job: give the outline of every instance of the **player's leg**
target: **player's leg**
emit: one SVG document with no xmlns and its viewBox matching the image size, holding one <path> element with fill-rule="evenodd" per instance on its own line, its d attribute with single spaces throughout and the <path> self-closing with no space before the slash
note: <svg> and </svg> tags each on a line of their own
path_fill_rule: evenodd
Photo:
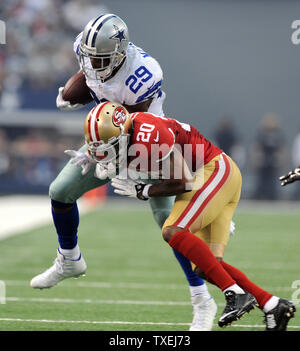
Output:
<svg viewBox="0 0 300 351">
<path fill-rule="evenodd" d="M 275 321 L 277 317 L 277 328 L 282 328 L 282 324 L 286 326 L 288 317 L 286 314 L 292 316 L 295 309 L 287 300 L 280 299 L 261 288 L 249 280 L 245 274 L 236 268 L 223 261 L 224 253 L 230 234 L 230 223 L 240 198 L 240 192 L 239 188 L 230 198 L 230 188 L 241 182 L 238 169 L 232 160 L 229 157 L 228 160 L 231 164 L 232 172 L 232 176 L 225 186 L 219 192 L 215 201 L 210 203 L 202 215 L 201 221 L 201 225 L 205 225 L 209 223 L 209 230 L 205 232 L 203 228 L 194 233 L 206 241 L 212 251 L 223 267 L 237 283 L 243 289 L 255 297 L 260 308 L 266 313 L 272 313 Z M 218 323 L 222 325 L 224 322 L 221 317 Z M 196 272 L 203 277 L 197 266 Z M 216 213 L 219 214 L 212 220 Z M 192 226 L 195 226 L 196 221 Z"/>
<path fill-rule="evenodd" d="M 195 188 L 192 192 L 182 194 L 176 197 L 175 203 L 171 213 L 164 225 L 163 232 L 164 239 L 168 241 L 169 245 L 179 251 L 188 258 L 212 281 L 225 293 L 227 307 L 236 312 L 227 315 L 226 322 L 230 322 L 239 317 L 252 308 L 254 302 L 254 298 L 237 285 L 235 281 L 226 271 L 215 257 L 207 245 L 192 232 L 206 228 L 215 220 L 222 211 L 224 207 L 238 190 L 240 185 L 235 178 L 235 173 L 225 155 L 220 155 L 204 167 L 204 182 L 199 188 Z M 234 300 L 229 301 L 227 297 L 228 291 L 232 291 L 234 295 Z M 231 218 L 230 216 L 227 230 L 229 230 Z"/>
<path fill-rule="evenodd" d="M 53 221 L 56 229 L 61 250 L 71 250 L 77 245 L 77 232 L 79 224 L 79 216 L 77 204 L 77 200 L 84 194 L 89 191 L 105 184 L 109 182 L 109 179 L 101 180 L 94 176 L 95 167 L 92 167 L 88 173 L 82 176 L 81 168 L 74 165 L 70 160 L 51 184 L 49 188 L 49 195 L 51 200 Z M 85 152 L 86 148 L 85 145 L 78 151 Z"/>
<path fill-rule="evenodd" d="M 235 267 L 221 260 L 220 262 L 224 268 L 242 288 L 250 293 L 255 297 L 259 307 L 265 314 L 266 330 L 278 331 L 282 331 L 286 330 L 287 325 L 290 318 L 294 317 L 294 313 L 296 309 L 292 302 L 278 297 L 263 289 L 259 286 L 254 283 L 241 271 Z"/>
<path fill-rule="evenodd" d="M 35 288 L 46 288 L 57 284 L 61 280 L 73 276 L 77 276 L 85 273 L 86 268 L 86 264 L 79 249 L 77 233 L 79 224 L 79 214 L 77 204 L 77 200 L 86 192 L 107 183 L 110 180 L 101 180 L 95 177 L 93 167 L 84 177 L 81 173 L 81 168 L 74 165 L 69 161 L 56 178 L 51 184 L 49 189 L 49 193 L 51 201 L 53 222 L 58 236 L 59 247 L 57 251 L 57 258 L 52 267 L 43 273 L 33 278 L 30 285 Z M 83 147 L 80 151 L 85 151 Z"/>
<path fill-rule="evenodd" d="M 225 326 L 242 317 L 247 312 L 254 308 L 255 302 L 254 297 L 242 289 L 224 268 L 212 253 L 208 246 L 200 239 L 189 231 L 189 230 L 174 226 L 169 226 L 163 229 L 163 236 L 170 246 L 176 249 L 188 258 L 201 269 L 209 279 L 223 291 L 226 301 L 226 305 L 221 317 L 223 322 L 221 326 Z"/>
<path fill-rule="evenodd" d="M 173 248 L 173 252 L 182 269 L 189 284 L 189 286 L 194 317 L 190 329 L 192 331 L 211 330 L 211 323 L 216 313 L 217 308 L 215 303 L 208 291 L 205 281 L 194 272 L 190 260 Z M 175 197 L 159 197 L 157 198 L 150 198 L 149 202 L 155 219 L 160 228 L 162 228 L 171 211 L 174 204 Z M 208 314 L 213 317 L 207 317 Z"/>
<path fill-rule="evenodd" d="M 223 209 L 211 223 L 205 227 L 197 230 L 193 229 L 192 232 L 206 243 L 209 247 L 212 252 L 219 261 L 223 260 L 224 255 L 227 244 L 230 236 L 230 232 L 231 220 L 235 211 L 238 202 L 231 202 L 224 205 Z M 202 278 L 206 279 L 205 275 L 199 269 L 193 265 L 193 270 Z M 218 211 L 212 203 L 210 208 L 209 205 L 206 213 L 210 212 L 215 213 Z M 206 223 L 206 219 L 202 218 L 202 223 Z M 220 203 L 218 201 L 218 206 Z"/>
<path fill-rule="evenodd" d="M 224 268 L 237 282 L 242 288 L 252 294 L 257 300 L 258 304 L 261 308 L 271 299 L 273 295 L 262 289 L 248 279 L 245 274 L 234 267 L 230 265 L 223 261 L 224 253 L 229 237 L 229 233 L 230 219 L 233 215 L 236 207 L 239 200 L 240 195 L 236 194 L 232 202 L 226 205 L 219 216 L 211 223 L 210 228 L 211 228 L 210 235 L 210 247 L 215 256 L 219 259 Z M 275 296 L 271 301 L 276 301 Z M 226 230 L 222 231 L 222 228 L 226 228 Z"/>
<path fill-rule="evenodd" d="M 94 167 L 85 175 L 80 174 L 82 169 L 68 162 L 56 178 L 51 184 L 49 190 L 49 195 L 51 200 L 53 221 L 56 229 L 61 249 L 72 249 L 77 244 L 77 233 L 79 222 L 79 218 L 77 204 L 77 200 L 85 193 L 109 182 L 109 179 L 101 180 L 94 176 Z"/>
<path fill-rule="evenodd" d="M 149 202 L 152 210 L 153 215 L 156 221 L 160 228 L 162 228 L 166 220 L 169 216 L 171 211 L 174 204 L 175 197 L 158 197 L 156 198 L 150 198 Z M 190 261 L 176 250 L 173 250 L 175 255 L 183 270 L 185 274 L 187 280 L 190 286 L 200 286 L 206 283 L 193 271 Z"/>
</svg>

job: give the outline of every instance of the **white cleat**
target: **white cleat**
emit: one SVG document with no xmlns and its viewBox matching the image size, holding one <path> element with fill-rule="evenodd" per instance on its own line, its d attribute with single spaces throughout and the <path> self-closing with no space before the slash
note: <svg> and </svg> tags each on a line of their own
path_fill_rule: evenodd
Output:
<svg viewBox="0 0 300 351">
<path fill-rule="evenodd" d="M 68 259 L 57 250 L 57 257 L 54 262 L 53 266 L 52 266 L 44 272 L 36 276 L 31 280 L 30 285 L 33 288 L 38 288 L 40 289 L 49 288 L 55 285 L 64 279 L 72 277 L 77 278 L 81 275 L 85 274 L 87 266 L 81 254 L 77 260 Z"/>
<path fill-rule="evenodd" d="M 207 296 L 204 297 L 200 295 L 196 297 L 198 301 L 196 301 L 196 304 L 193 300 L 193 313 L 194 315 L 192 323 L 189 329 L 189 331 L 211 331 L 213 326 L 213 322 L 217 312 L 217 306 L 213 298 L 212 297 L 208 298 L 207 297 Z"/>
</svg>

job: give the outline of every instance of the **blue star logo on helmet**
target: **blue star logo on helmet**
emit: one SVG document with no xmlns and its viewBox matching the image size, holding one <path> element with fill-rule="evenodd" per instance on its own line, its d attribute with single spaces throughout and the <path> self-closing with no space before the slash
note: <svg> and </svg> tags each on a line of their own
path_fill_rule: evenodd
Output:
<svg viewBox="0 0 300 351">
<path fill-rule="evenodd" d="M 120 29 L 116 26 L 114 24 L 114 29 L 118 32 L 116 33 L 112 36 L 111 35 L 110 39 L 120 40 L 119 41 L 121 44 L 122 40 L 126 40 L 127 39 L 124 34 L 124 29 Z"/>
</svg>

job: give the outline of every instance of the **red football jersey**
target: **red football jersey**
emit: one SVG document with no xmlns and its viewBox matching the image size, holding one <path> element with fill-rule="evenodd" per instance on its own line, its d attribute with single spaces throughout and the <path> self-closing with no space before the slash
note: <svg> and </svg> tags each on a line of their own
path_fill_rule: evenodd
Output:
<svg viewBox="0 0 300 351">
<path fill-rule="evenodd" d="M 150 113 L 142 112 L 130 114 L 133 122 L 133 131 L 131 135 L 129 153 L 129 161 L 131 162 L 138 159 L 140 171 L 158 172 L 160 162 L 167 158 L 175 146 L 180 150 L 191 171 L 194 172 L 223 151 L 213 144 L 202 135 L 199 131 L 189 124 L 182 123 L 174 119 L 158 116 Z"/>
</svg>

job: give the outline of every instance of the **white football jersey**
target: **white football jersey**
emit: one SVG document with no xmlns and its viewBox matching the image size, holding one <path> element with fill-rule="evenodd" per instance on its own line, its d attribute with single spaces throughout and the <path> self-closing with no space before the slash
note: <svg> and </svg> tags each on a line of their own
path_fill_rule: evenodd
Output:
<svg viewBox="0 0 300 351">
<path fill-rule="evenodd" d="M 147 53 L 132 43 L 129 43 L 126 59 L 119 71 L 111 78 L 104 82 L 94 77 L 90 77 L 86 76 L 86 82 L 96 103 L 108 101 L 114 101 L 126 105 L 135 105 L 151 98 L 153 99 L 147 111 L 162 116 L 163 114 L 163 102 L 165 98 L 165 94 L 161 89 L 163 74 L 162 70 L 158 62 Z M 76 53 L 81 70 L 82 68 L 79 58 L 79 48 L 82 32 L 77 37 L 74 43 L 74 52 Z M 85 64 L 92 69 L 89 58 L 85 58 Z"/>
</svg>

